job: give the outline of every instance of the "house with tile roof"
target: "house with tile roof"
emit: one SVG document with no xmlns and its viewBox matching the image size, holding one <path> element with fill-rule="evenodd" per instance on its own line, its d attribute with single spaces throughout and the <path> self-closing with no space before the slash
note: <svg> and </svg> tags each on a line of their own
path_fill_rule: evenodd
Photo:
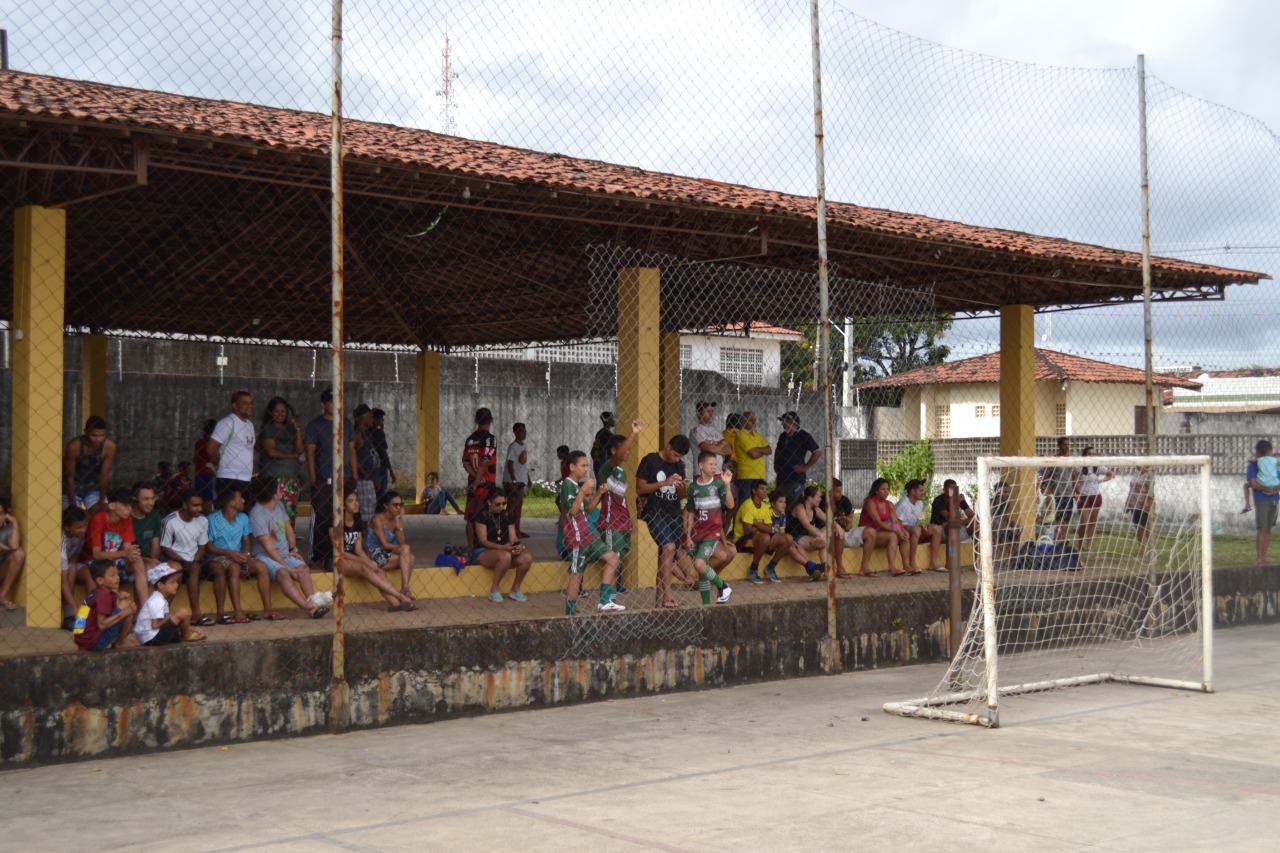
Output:
<svg viewBox="0 0 1280 853">
<path fill-rule="evenodd" d="M 996 437 L 1000 434 L 1000 352 L 918 369 L 857 384 L 852 388 L 859 393 L 875 389 L 898 389 L 903 393 L 899 407 L 877 409 L 876 438 L 898 440 Z M 1145 405 L 1145 371 L 1039 348 L 1034 352 L 1035 409 L 1035 434 L 1040 436 L 1131 434 L 1143 432 Z M 1154 374 L 1156 387 L 1195 393 L 1201 383 L 1182 377 Z"/>
<path fill-rule="evenodd" d="M 1233 413 L 1240 412 L 1274 414 L 1280 412 L 1280 368 L 1249 368 L 1226 371 L 1200 371 L 1193 368 L 1187 375 L 1201 386 L 1198 392 L 1173 386 L 1166 395 L 1167 411 L 1178 413 L 1200 412 L 1211 413 Z"/>
</svg>

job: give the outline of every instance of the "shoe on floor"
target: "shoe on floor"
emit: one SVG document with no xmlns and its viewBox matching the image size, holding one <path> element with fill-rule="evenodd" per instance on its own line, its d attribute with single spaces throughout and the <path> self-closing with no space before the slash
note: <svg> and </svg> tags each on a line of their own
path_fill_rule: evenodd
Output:
<svg viewBox="0 0 1280 853">
<path fill-rule="evenodd" d="M 716 604 L 723 604 L 729 601 L 733 590 L 726 584 L 720 592 L 716 600 Z"/>
<path fill-rule="evenodd" d="M 500 603 L 504 601 L 504 596 L 499 592 L 492 592 L 488 594 L 488 599 L 493 602 Z"/>
<path fill-rule="evenodd" d="M 524 602 L 528 600 L 526 595 L 522 591 L 514 590 L 508 594 L 509 599 L 519 602 Z"/>
<path fill-rule="evenodd" d="M 770 567 L 766 567 L 765 572 L 770 581 L 774 583 L 782 583 L 774 568 Z"/>
<path fill-rule="evenodd" d="M 609 601 L 598 604 L 598 610 L 602 612 L 621 612 L 626 610 L 626 607 L 613 601 Z"/>
<path fill-rule="evenodd" d="M 749 579 L 751 583 L 756 584 L 762 584 L 763 580 L 756 569 L 749 569 Z"/>
</svg>

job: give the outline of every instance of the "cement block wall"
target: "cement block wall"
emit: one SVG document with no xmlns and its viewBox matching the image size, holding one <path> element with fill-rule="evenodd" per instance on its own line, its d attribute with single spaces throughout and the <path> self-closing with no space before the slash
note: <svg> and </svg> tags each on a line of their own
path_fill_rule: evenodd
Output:
<svg viewBox="0 0 1280 853">
<path fill-rule="evenodd" d="M 431 721 L 467 715 L 814 675 L 825 671 L 826 601 L 812 600 L 711 608 L 698 611 L 702 632 L 696 641 L 677 643 L 655 639 L 607 637 L 587 657 L 569 656 L 573 624 L 564 619 L 420 630 L 398 630 L 350 634 L 346 651 L 352 729 Z M 0 660 L 0 768 L 327 732 L 330 636 L 198 644 L 90 655 L 78 653 Z M 945 592 L 840 599 L 838 612 L 839 670 L 851 671 L 944 659 L 949 630 Z M 1280 566 L 1225 568 L 1215 571 L 1214 623 L 1220 627 L 1280 621 Z"/>
</svg>

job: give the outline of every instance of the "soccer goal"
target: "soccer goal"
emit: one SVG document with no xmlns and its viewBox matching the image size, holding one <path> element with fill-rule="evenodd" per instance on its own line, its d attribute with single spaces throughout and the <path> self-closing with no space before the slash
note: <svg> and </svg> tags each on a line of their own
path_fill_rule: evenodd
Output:
<svg viewBox="0 0 1280 853">
<path fill-rule="evenodd" d="M 943 679 L 929 696 L 884 704 L 887 713 L 999 727 L 1001 705 L 1018 697 L 1069 687 L 1110 682 L 1211 692 L 1213 611 L 1210 509 L 1210 461 L 1208 456 L 1056 457 L 983 457 L 978 459 L 976 587 L 961 645 Z"/>
</svg>

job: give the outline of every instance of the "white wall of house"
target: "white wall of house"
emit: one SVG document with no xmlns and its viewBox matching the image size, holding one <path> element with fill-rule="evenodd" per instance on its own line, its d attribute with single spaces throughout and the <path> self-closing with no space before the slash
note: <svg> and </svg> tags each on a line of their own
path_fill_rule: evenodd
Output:
<svg viewBox="0 0 1280 853">
<path fill-rule="evenodd" d="M 1071 434 L 1092 435 L 1133 434 L 1135 426 L 1135 408 L 1145 406 L 1145 390 L 1143 386 L 1127 384 L 1071 382 L 1064 396 L 1071 419 Z M 1156 388 L 1158 410 L 1160 389 Z"/>
<path fill-rule="evenodd" d="M 781 339 L 762 336 L 756 337 L 681 335 L 681 354 L 682 368 L 719 372 L 740 384 L 757 386 L 778 387 L 780 383 L 780 349 Z"/>
</svg>

